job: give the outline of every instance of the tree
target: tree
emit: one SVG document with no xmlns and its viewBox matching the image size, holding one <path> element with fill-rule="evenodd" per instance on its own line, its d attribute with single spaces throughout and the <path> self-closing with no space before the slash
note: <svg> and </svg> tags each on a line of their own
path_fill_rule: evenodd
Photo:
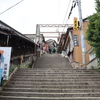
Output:
<svg viewBox="0 0 100 100">
<path fill-rule="evenodd" d="M 100 4 L 99 0 L 95 0 L 96 6 L 95 10 L 96 8 L 96 13 L 91 16 L 88 17 L 89 21 L 88 28 L 86 33 L 87 35 L 86 34 L 86 39 L 90 45 L 91 46 L 93 47 L 96 53 L 96 57 L 100 59 Z"/>
</svg>

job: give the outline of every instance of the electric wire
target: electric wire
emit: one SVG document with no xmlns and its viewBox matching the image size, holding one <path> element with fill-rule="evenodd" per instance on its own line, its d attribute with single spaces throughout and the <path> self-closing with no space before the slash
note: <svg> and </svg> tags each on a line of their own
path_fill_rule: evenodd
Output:
<svg viewBox="0 0 100 100">
<path fill-rule="evenodd" d="M 4 11 L 0 13 L 0 15 L 4 13 L 17 5 L 23 1 L 24 0 L 21 0 L 21 1 L 10 7 Z"/>
<path fill-rule="evenodd" d="M 58 19 L 59 21 L 59 17 L 60 7 L 60 0 L 58 2 Z M 57 28 L 56 31 L 59 31 L 59 28 Z"/>
<path fill-rule="evenodd" d="M 75 8 L 76 4 L 77 3 L 73 0 L 72 6 L 68 17 L 65 24 L 67 24 L 68 21 L 70 16 L 72 13 L 73 8 Z M 64 27 L 62 32 L 64 32 L 65 27 Z M 74 2 L 74 7 L 73 5 Z"/>
<path fill-rule="evenodd" d="M 59 17 L 60 5 L 60 0 L 59 0 L 58 5 L 58 19 L 59 21 Z"/>
<path fill-rule="evenodd" d="M 62 23 L 63 25 L 66 18 L 68 12 L 71 2 L 71 0 L 69 0 L 68 6 L 66 12 L 65 16 L 64 17 L 63 23 Z M 59 30 L 59 27 L 56 29 Z"/>
<path fill-rule="evenodd" d="M 69 8 L 71 1 L 72 0 L 70 0 L 68 4 L 68 8 L 67 8 L 65 16 L 62 24 L 63 24 L 66 18 Z"/>
</svg>

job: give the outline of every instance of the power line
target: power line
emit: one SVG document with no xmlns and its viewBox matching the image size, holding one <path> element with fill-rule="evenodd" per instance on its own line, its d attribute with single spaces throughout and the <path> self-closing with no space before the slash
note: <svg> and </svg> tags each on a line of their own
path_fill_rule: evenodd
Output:
<svg viewBox="0 0 100 100">
<path fill-rule="evenodd" d="M 67 19 L 66 23 L 67 25 L 67 23 L 69 19 Z M 62 33 L 63 32 L 65 28 L 64 26 Z"/>
<path fill-rule="evenodd" d="M 67 8 L 65 16 L 63 22 L 63 24 L 65 20 L 68 12 L 71 1 L 72 0 L 70 0 L 68 4 L 68 8 Z"/>
<path fill-rule="evenodd" d="M 70 16 L 72 13 L 73 8 L 75 8 L 76 4 L 77 3 L 73 0 L 72 6 L 68 17 L 69 20 Z"/>
<path fill-rule="evenodd" d="M 70 12 L 68 16 L 68 18 L 66 22 L 66 25 L 68 21 L 70 17 L 70 16 L 72 13 L 73 7 L 74 9 L 76 5 L 76 1 L 73 0 L 73 1 Z M 65 28 L 64 26 L 63 30 L 63 32 Z"/>
<path fill-rule="evenodd" d="M 60 7 L 60 0 L 59 0 L 58 5 L 58 17 L 59 19 L 59 15 Z"/>
<path fill-rule="evenodd" d="M 17 5 L 23 1 L 23 0 L 19 2 L 9 8 L 4 11 L 0 13 L 0 15 L 4 13 Z"/>
<path fill-rule="evenodd" d="M 71 1 L 72 0 L 70 0 L 68 4 L 68 5 L 65 16 L 62 24 L 63 24 L 66 18 L 69 8 Z M 56 30 L 59 30 L 59 26 L 58 29 Z"/>
</svg>

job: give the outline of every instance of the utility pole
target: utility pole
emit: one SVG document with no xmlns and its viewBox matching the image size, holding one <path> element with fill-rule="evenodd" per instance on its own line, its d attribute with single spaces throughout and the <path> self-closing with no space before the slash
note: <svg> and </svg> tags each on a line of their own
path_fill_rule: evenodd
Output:
<svg viewBox="0 0 100 100">
<path fill-rule="evenodd" d="M 35 51 L 38 57 L 40 56 L 40 46 L 39 48 L 40 40 L 40 25 L 38 23 L 36 26 L 36 33 L 35 46 Z M 38 45 L 38 48 L 36 48 L 36 45 Z"/>
<path fill-rule="evenodd" d="M 80 28 L 81 42 L 82 54 L 82 62 L 84 67 L 86 63 L 85 51 L 86 52 L 85 42 L 84 37 L 84 33 L 83 22 L 82 15 L 81 4 L 81 0 L 77 0 L 78 10 L 79 14 L 79 18 Z"/>
</svg>

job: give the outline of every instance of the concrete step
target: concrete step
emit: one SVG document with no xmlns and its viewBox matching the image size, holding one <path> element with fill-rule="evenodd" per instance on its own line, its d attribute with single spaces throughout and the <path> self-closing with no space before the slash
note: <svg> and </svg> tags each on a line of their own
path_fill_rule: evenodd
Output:
<svg viewBox="0 0 100 100">
<path fill-rule="evenodd" d="M 10 86 L 13 85 L 22 85 L 20 84 L 24 85 L 22 84 L 27 85 L 27 84 L 30 85 L 99 85 L 100 83 L 100 81 L 83 81 L 71 82 L 73 81 L 67 82 L 37 82 L 33 81 L 35 82 L 29 81 L 10 81 L 8 85 Z"/>
<path fill-rule="evenodd" d="M 87 73 L 88 74 L 76 73 L 71 74 L 73 73 L 69 73 L 63 74 L 64 73 L 60 74 L 47 74 L 49 73 L 45 74 L 46 73 L 40 74 L 39 73 L 33 74 L 35 73 L 29 74 L 31 73 L 27 74 L 29 73 L 25 74 L 20 74 L 16 73 L 16 75 L 15 73 L 13 77 L 19 77 L 17 76 L 24 77 L 36 76 L 40 76 L 38 77 L 43 76 L 91 76 L 89 77 L 94 76 L 100 76 L 100 74 L 96 73 L 98 74 L 89 74 Z"/>
<path fill-rule="evenodd" d="M 54 67 L 53 68 L 49 67 L 51 68 L 47 68 L 41 67 L 43 68 L 27 68 L 29 69 L 25 68 L 21 68 L 17 70 L 21 72 L 22 70 L 22 72 L 25 71 L 42 71 L 55 70 L 64 70 L 69 71 L 67 70 L 72 71 L 90 71 L 93 72 L 91 71 L 95 72 L 93 71 L 100 72 L 100 70 L 90 69 L 76 69 L 70 68 L 70 69 L 66 67 L 62 67 L 58 68 Z"/>
<path fill-rule="evenodd" d="M 63 88 L 70 89 L 74 89 L 81 88 L 79 89 L 86 88 L 84 89 L 88 88 L 92 88 L 95 89 L 100 88 L 100 85 L 87 85 L 89 84 L 85 85 L 26 85 L 22 84 L 24 85 L 17 85 L 19 86 L 15 85 L 10 86 L 13 88 L 14 87 L 15 88 L 19 87 L 17 88 L 58 88 L 63 89 L 61 88 L 65 89 Z"/>
<path fill-rule="evenodd" d="M 84 93 L 91 92 L 100 92 L 100 89 L 98 88 L 95 89 L 91 88 L 83 88 L 85 89 L 81 88 L 83 89 L 79 88 L 75 89 L 74 88 L 70 89 L 67 89 L 63 88 L 65 89 L 61 88 L 9 88 L 11 87 L 7 88 L 6 87 L 2 90 L 4 91 L 8 91 L 17 92 L 44 92 L 57 93 L 64 93 L 62 92 L 67 93 L 75 93 L 86 92 Z"/>
<path fill-rule="evenodd" d="M 15 96 L 0 96 L 0 100 L 100 100 L 100 97 L 29 97 Z"/>
<path fill-rule="evenodd" d="M 15 80 L 19 79 L 23 79 L 22 80 L 26 78 L 29 79 L 81 79 L 79 78 L 83 79 L 87 79 L 85 78 L 90 79 L 100 79 L 100 78 L 99 74 L 98 76 L 51 76 L 47 75 L 45 76 L 25 76 L 27 77 L 23 76 L 18 76 L 11 78 L 13 79 L 17 79 Z"/>
<path fill-rule="evenodd" d="M 47 72 L 46 71 L 42 72 L 44 71 L 38 72 L 40 71 L 36 72 L 32 71 L 34 72 L 24 72 L 20 73 L 22 72 L 17 72 L 16 75 L 21 74 L 19 75 L 24 75 L 29 73 L 29 75 L 32 74 L 96 74 L 100 75 L 100 72 L 75 72 L 73 71 L 74 72 L 66 71 L 62 71 L 64 72 L 58 71 L 60 72 L 56 71 L 53 71 L 49 72 L 51 71 Z"/>
<path fill-rule="evenodd" d="M 99 97 L 100 95 L 100 93 L 99 92 L 95 92 L 81 93 L 63 93 L 65 92 L 61 93 L 50 93 L 44 92 L 46 93 L 38 92 L 14 92 L 6 91 L 8 92 L 3 91 L 1 93 L 0 91 L 0 95 L 5 96 L 10 96 L 8 95 L 13 96 L 17 96 L 30 97 L 84 97 L 82 96 L 87 97 Z"/>
<path fill-rule="evenodd" d="M 64 78 L 61 79 L 57 78 L 56 79 L 50 78 L 52 79 L 46 78 L 41 79 L 35 78 L 37 79 L 31 78 L 25 78 L 27 79 L 23 78 L 12 78 L 11 81 L 23 81 L 21 80 L 26 81 L 40 81 L 44 82 L 42 81 L 46 82 L 44 81 L 50 82 L 48 81 L 53 82 L 59 82 L 63 81 L 61 82 L 71 81 L 75 82 L 76 81 L 84 81 L 82 80 L 89 81 L 100 81 L 100 78 L 82 78 L 80 77 L 76 78 L 72 77 L 74 78 L 66 78 L 68 79 Z"/>
<path fill-rule="evenodd" d="M 80 70 L 68 69 L 44 69 L 40 70 L 42 69 L 35 70 L 37 69 L 33 69 L 31 70 L 19 70 L 17 71 L 22 73 L 29 72 L 53 72 L 51 71 L 58 72 L 67 72 L 65 71 L 72 72 L 83 72 L 81 73 L 86 72 L 91 72 L 100 73 L 100 71 L 98 70 Z"/>
<path fill-rule="evenodd" d="M 70 65 L 69 67 L 69 64 L 64 64 L 62 63 L 61 65 L 60 63 L 58 67 L 56 64 L 53 64 L 53 65 L 49 63 L 50 64 L 43 64 L 42 66 L 42 63 L 37 66 L 36 64 L 36 68 L 62 68 L 73 69 Z M 45 63 L 45 62 L 44 61 L 44 63 Z M 52 62 L 51 61 L 51 63 L 52 63 Z M 61 67 L 62 66 L 64 67 Z M 67 67 L 66 68 L 66 66 L 67 66 Z"/>
<path fill-rule="evenodd" d="M 60 64 L 57 66 L 57 64 L 56 64 L 57 62 L 51 62 L 51 64 L 50 64 L 50 61 L 49 64 L 47 63 L 45 64 L 45 62 L 42 62 L 42 63 L 38 63 L 38 65 L 35 65 L 36 68 L 50 68 L 51 67 L 51 68 L 61 68 L 61 66 L 66 67 L 67 66 L 67 68 L 71 68 L 71 66 L 69 66 L 70 64 L 64 64 L 63 61 L 62 64 Z M 52 63 L 55 63 L 55 64 L 52 64 Z M 42 66 L 42 64 L 45 66 Z M 43 63 L 44 63 L 44 64 Z"/>
<path fill-rule="evenodd" d="M 28 73 L 30 74 L 26 73 L 20 73 L 22 74 L 18 73 L 20 74 L 16 73 L 14 76 L 18 77 L 16 76 L 24 76 L 25 74 L 25 78 L 27 76 L 42 76 L 40 75 L 45 76 L 50 76 L 48 75 L 53 76 L 91 76 L 89 77 L 93 76 L 96 77 L 94 76 L 99 76 L 100 78 L 100 74 L 99 73 L 93 74 L 89 73 L 83 74 L 85 73 L 40 73 L 36 72 L 38 73 Z"/>
<path fill-rule="evenodd" d="M 43 67 L 41 68 L 27 68 L 29 69 L 25 68 L 21 68 L 17 70 L 21 72 L 25 71 L 24 72 L 29 71 L 33 72 L 31 71 L 47 71 L 52 70 L 57 71 L 61 70 L 64 71 L 62 70 L 71 71 L 79 71 L 80 73 L 80 71 L 84 72 L 82 71 L 91 72 L 89 71 L 94 72 L 100 72 L 100 70 L 90 69 L 76 69 L 64 67 L 55 68 L 57 67 L 50 68 L 52 67 L 48 68 L 45 68 Z"/>
</svg>

